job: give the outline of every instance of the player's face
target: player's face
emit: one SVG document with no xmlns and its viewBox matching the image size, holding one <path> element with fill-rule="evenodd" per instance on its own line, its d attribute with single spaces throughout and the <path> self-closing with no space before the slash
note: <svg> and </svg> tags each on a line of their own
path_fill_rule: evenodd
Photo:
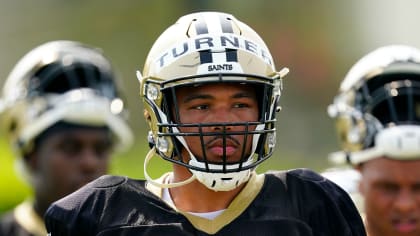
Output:
<svg viewBox="0 0 420 236">
<path fill-rule="evenodd" d="M 42 141 L 33 154 L 30 159 L 34 174 L 35 190 L 38 195 L 45 195 L 42 197 L 53 201 L 66 195 L 73 192 L 85 184 L 108 172 L 109 160 L 112 147 L 111 138 L 108 131 L 101 129 L 81 129 L 67 130 L 53 133 L 49 135 Z"/>
<path fill-rule="evenodd" d="M 182 88 L 177 91 L 177 99 L 180 116 L 180 123 L 186 124 L 197 123 L 201 124 L 212 123 L 228 123 L 258 121 L 258 104 L 256 96 L 255 89 L 248 85 L 228 84 L 220 84 L 211 84 L 190 88 Z M 251 126 L 247 127 L 243 125 L 239 126 L 229 125 L 225 126 L 219 125 L 210 127 L 202 127 L 203 132 L 210 132 L 217 133 L 216 135 L 204 136 L 201 138 L 197 136 L 186 136 L 185 139 L 192 153 L 198 158 L 205 158 L 211 162 L 221 162 L 225 155 L 228 162 L 237 161 L 241 159 L 244 154 L 248 156 L 251 149 L 252 135 L 236 134 L 228 134 L 234 132 L 243 132 L 247 130 L 254 130 L 256 126 Z M 183 127 L 179 129 L 183 132 L 198 132 L 200 128 L 194 127 Z"/>
<path fill-rule="evenodd" d="M 365 210 L 368 229 L 371 236 L 416 236 L 420 235 L 420 160 L 412 161 L 400 161 L 382 158 L 367 162 L 361 166 L 362 181 L 360 183 L 360 189 L 361 193 L 365 198 Z"/>
</svg>

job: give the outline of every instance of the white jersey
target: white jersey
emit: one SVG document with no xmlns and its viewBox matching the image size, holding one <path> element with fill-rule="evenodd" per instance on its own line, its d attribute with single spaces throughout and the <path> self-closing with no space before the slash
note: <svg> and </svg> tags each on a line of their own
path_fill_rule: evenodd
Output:
<svg viewBox="0 0 420 236">
<path fill-rule="evenodd" d="M 364 201 L 362 196 L 359 191 L 359 182 L 361 178 L 360 173 L 356 170 L 350 167 L 336 167 L 327 169 L 320 174 L 334 182 L 347 192 L 351 197 L 359 211 L 362 215 L 364 212 Z"/>
</svg>

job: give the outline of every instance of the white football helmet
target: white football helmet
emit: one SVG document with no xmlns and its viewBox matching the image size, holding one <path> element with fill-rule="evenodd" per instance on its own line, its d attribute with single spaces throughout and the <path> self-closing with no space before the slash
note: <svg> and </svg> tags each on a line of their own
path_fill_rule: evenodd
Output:
<svg viewBox="0 0 420 236">
<path fill-rule="evenodd" d="M 352 164 L 357 164 L 374 158 L 383 157 L 405 160 L 416 159 L 420 158 L 420 50 L 409 46 L 401 45 L 389 45 L 378 49 L 368 54 L 357 62 L 351 69 L 341 84 L 339 93 L 335 98 L 333 104 L 329 106 L 329 115 L 335 119 L 338 136 L 343 151 L 331 154 L 331 161 L 338 163 L 348 162 Z"/>
<path fill-rule="evenodd" d="M 279 110 L 278 105 L 282 87 L 281 79 L 287 72 L 287 67 L 280 72 L 276 72 L 272 57 L 265 43 L 255 31 L 232 15 L 218 12 L 201 12 L 187 15 L 182 17 L 174 24 L 161 34 L 152 47 L 147 57 L 143 73 L 138 72 L 138 77 L 141 83 L 141 95 L 144 100 L 146 115 L 151 129 L 150 138 L 153 147 L 145 162 L 145 175 L 151 183 L 155 183 L 147 174 L 146 166 L 148 161 L 155 152 L 164 159 L 187 167 L 193 173 L 193 177 L 184 183 L 197 179 L 209 188 L 216 191 L 228 191 L 248 180 L 252 169 L 271 156 L 275 146 L 276 137 L 275 124 L 275 113 Z M 181 124 L 171 112 L 177 113 L 178 109 L 174 100 L 176 88 L 183 86 L 196 86 L 206 83 L 228 83 L 249 84 L 255 86 L 259 98 L 260 120 L 253 123 Z M 180 132 L 180 127 L 207 127 L 216 125 L 224 127 L 231 125 L 248 127 L 252 124 L 256 129 L 241 133 L 241 135 L 253 134 L 253 147 L 251 156 L 243 156 L 239 162 L 231 163 L 211 163 L 201 156 L 197 156 L 191 152 L 184 138 L 187 134 L 202 137 L 211 135 L 200 131 L 193 133 L 186 133 Z M 180 158 L 181 148 L 185 148 L 190 154 L 190 159 L 187 163 Z M 229 133 L 216 134 L 225 138 Z M 175 185 L 164 185 L 170 187 Z"/>
<path fill-rule="evenodd" d="M 119 94 L 116 77 L 109 61 L 99 50 L 78 42 L 68 41 L 52 41 L 38 46 L 25 55 L 15 66 L 9 75 L 3 87 L 0 109 L 2 118 L 2 125 L 5 131 L 9 136 L 17 155 L 23 158 L 33 147 L 33 140 L 50 127 L 60 121 L 76 124 L 92 126 L 107 126 L 115 136 L 117 148 L 124 149 L 128 148 L 132 142 L 132 133 L 126 121 L 126 111 L 123 100 Z"/>
</svg>

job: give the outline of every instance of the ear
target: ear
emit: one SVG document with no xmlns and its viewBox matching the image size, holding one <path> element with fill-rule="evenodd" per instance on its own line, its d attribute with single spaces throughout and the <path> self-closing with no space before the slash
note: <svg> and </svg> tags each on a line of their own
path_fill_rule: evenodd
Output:
<svg viewBox="0 0 420 236">
<path fill-rule="evenodd" d="M 152 119 L 150 114 L 148 110 L 146 109 L 145 108 L 143 114 L 146 121 L 149 126 L 150 128 L 152 124 Z"/>
</svg>

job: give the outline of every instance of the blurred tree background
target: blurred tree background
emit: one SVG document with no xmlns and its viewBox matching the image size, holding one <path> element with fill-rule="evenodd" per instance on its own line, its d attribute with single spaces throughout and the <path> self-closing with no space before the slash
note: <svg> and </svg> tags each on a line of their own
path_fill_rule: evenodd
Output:
<svg viewBox="0 0 420 236">
<path fill-rule="evenodd" d="M 113 160 L 112 173 L 137 178 L 143 178 L 143 159 L 147 151 L 146 126 L 142 116 L 142 106 L 135 71 L 142 69 L 145 58 L 155 39 L 182 15 L 199 10 L 222 11 L 230 13 L 256 30 L 265 40 L 273 55 L 277 68 L 288 67 L 291 71 L 284 81 L 285 88 L 281 102 L 282 110 L 278 115 L 277 153 L 257 170 L 282 169 L 305 167 L 320 171 L 328 166 L 326 158 L 329 153 L 338 149 L 333 124 L 327 115 L 326 110 L 337 90 L 340 82 L 350 67 L 364 54 L 380 46 L 396 43 L 404 43 L 414 46 L 420 47 L 420 32 L 417 27 L 420 17 L 417 12 L 420 7 L 420 2 L 415 0 L 369 0 L 337 1 L 319 0 L 315 1 L 293 0 L 267 0 L 263 1 L 239 0 L 153 0 L 75 0 L 71 1 L 57 0 L 0 0 L 0 80 L 1 86 L 16 62 L 26 53 L 34 47 L 47 41 L 62 39 L 76 40 L 102 48 L 106 54 L 112 61 L 122 79 L 131 115 L 131 125 L 136 134 L 136 145 L 126 153 L 118 154 Z M 13 166 L 14 159 L 3 130 L 0 137 L 0 212 L 10 208 L 30 194 L 27 186 L 17 175 Z M 152 170 L 152 175 L 157 176 L 164 170 Z M 155 167 L 162 168 L 162 164 L 155 163 Z M 166 163 L 165 168 L 169 169 L 170 165 Z"/>
</svg>

